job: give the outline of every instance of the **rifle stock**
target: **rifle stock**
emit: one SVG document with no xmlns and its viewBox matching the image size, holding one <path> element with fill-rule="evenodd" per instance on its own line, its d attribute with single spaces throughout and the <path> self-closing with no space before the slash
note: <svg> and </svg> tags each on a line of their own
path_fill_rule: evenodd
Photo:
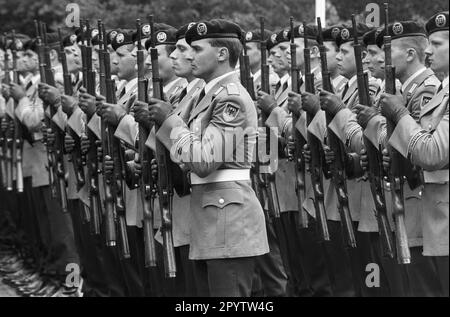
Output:
<svg viewBox="0 0 450 317">
<path fill-rule="evenodd" d="M 299 119 L 298 113 L 292 112 L 292 131 L 295 145 L 293 156 L 289 159 L 294 161 L 295 167 L 295 188 L 297 199 L 298 217 L 296 217 L 296 223 L 299 228 L 308 228 L 308 219 L 307 214 L 303 209 L 303 204 L 306 198 L 305 175 L 305 162 L 302 153 L 303 146 L 306 144 L 306 141 L 296 127 L 296 124 Z M 290 17 L 290 30 L 291 34 L 290 43 L 291 71 L 291 83 L 292 91 L 296 93 L 300 93 L 300 69 L 298 68 L 296 56 L 297 52 L 297 48 L 294 39 L 294 21 L 293 17 Z"/>
<path fill-rule="evenodd" d="M 399 264 L 408 264 L 411 262 L 411 258 L 406 231 L 405 222 L 404 197 L 403 193 L 404 175 L 401 173 L 403 160 L 400 154 L 392 146 L 388 145 L 387 149 L 391 158 L 391 163 L 389 173 L 389 178 L 391 185 L 391 191 L 393 206 L 393 213 L 396 232 L 395 236 L 396 242 L 397 260 Z M 395 94 L 396 90 L 395 85 L 395 69 L 392 64 L 391 45 L 391 38 L 389 34 L 388 21 L 388 4 L 385 2 L 385 27 L 386 35 L 384 38 L 385 64 L 385 92 L 391 94 Z M 395 129 L 395 125 L 392 121 L 387 119 L 387 138 L 389 139 Z"/>
<path fill-rule="evenodd" d="M 173 242 L 172 237 L 172 209 L 173 187 L 170 170 L 170 156 L 167 150 L 161 142 L 156 139 L 156 155 L 158 166 L 158 190 L 162 224 L 161 229 L 163 238 L 164 250 L 164 262 L 166 277 L 173 278 L 176 276 L 176 266 Z M 153 97 L 160 100 L 164 100 L 162 81 L 159 74 L 158 51 L 155 46 L 156 41 L 154 27 L 153 16 L 149 15 L 149 19 L 151 31 L 151 46 L 150 51 L 152 71 Z M 155 125 L 155 129 L 158 130 L 159 126 Z"/>
<path fill-rule="evenodd" d="M 357 245 L 351 216 L 349 208 L 345 167 L 345 152 L 344 145 L 340 141 L 331 128 L 329 128 L 332 118 L 328 113 L 326 113 L 327 135 L 327 140 L 328 144 L 335 155 L 335 159 L 331 165 L 331 179 L 335 188 L 338 200 L 338 207 L 340 214 L 341 222 L 344 232 L 344 240 L 346 245 L 351 248 L 356 248 Z M 317 18 L 318 34 L 318 40 L 321 62 L 322 84 L 322 88 L 326 91 L 333 93 L 333 87 L 331 81 L 331 76 L 327 64 L 326 48 L 323 43 L 323 37 L 320 17 Z"/>
<path fill-rule="evenodd" d="M 324 204 L 323 178 L 322 180 L 323 172 L 323 152 L 321 142 L 312 134 L 309 131 L 307 135 L 307 140 L 311 153 L 310 173 L 312 186 L 314 194 L 314 202 L 318 231 L 322 241 L 330 241 L 330 237 Z M 308 40 L 306 32 L 306 22 L 303 23 L 304 29 L 304 52 L 305 74 L 305 91 L 311 93 L 315 94 L 314 83 L 314 75 L 311 71 L 311 61 L 310 50 L 308 46 Z M 309 125 L 313 118 L 310 113 L 307 113 L 307 124 Z"/>
<path fill-rule="evenodd" d="M 149 136 L 149 132 L 145 125 L 139 123 L 139 159 L 142 167 L 142 171 L 140 181 L 140 195 L 142 203 L 144 219 L 143 223 L 144 229 L 144 251 L 145 267 L 156 267 L 156 254 L 153 229 L 154 219 L 154 185 L 151 173 L 150 163 L 153 155 L 145 143 Z M 148 102 L 147 93 L 147 79 L 145 78 L 144 57 L 144 52 L 141 41 L 141 25 L 140 20 L 137 20 L 137 40 L 138 46 L 137 57 L 138 79 L 138 101 Z"/>
<path fill-rule="evenodd" d="M 376 210 L 377 217 L 383 252 L 387 256 L 392 258 L 394 255 L 392 233 L 387 218 L 387 213 L 382 179 L 381 160 L 380 154 L 368 139 L 364 135 L 363 139 L 369 160 L 369 169 L 368 173 L 371 190 Z M 357 73 L 359 103 L 368 106 L 372 107 L 369 92 L 368 74 L 364 72 L 362 61 L 362 47 L 358 40 L 356 23 L 354 15 L 352 15 L 352 22 L 354 37 L 354 48 Z"/>
</svg>

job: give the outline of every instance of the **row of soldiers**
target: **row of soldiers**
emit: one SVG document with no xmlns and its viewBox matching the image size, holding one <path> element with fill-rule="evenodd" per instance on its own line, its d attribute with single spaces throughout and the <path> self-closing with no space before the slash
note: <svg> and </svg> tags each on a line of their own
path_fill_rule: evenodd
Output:
<svg viewBox="0 0 450 317">
<path fill-rule="evenodd" d="M 385 24 L 385 28 L 373 28 L 353 20 L 351 25 L 337 25 L 322 30 L 320 23 L 294 25 L 274 33 L 263 28 L 244 33 L 237 24 L 219 19 L 189 23 L 178 29 L 163 23 L 137 23 L 136 29 L 106 29 L 100 20 L 95 30 L 85 23 L 71 35 L 48 33 L 43 25 L 37 25 L 37 36 L 31 39 L 21 34 L 7 34 L 2 40 L 3 63 L 1 153 L 3 239 L 8 248 L 4 251 L 0 269 L 5 275 L 3 280 L 15 286 L 21 294 L 32 296 L 241 296 L 448 296 L 448 54 L 449 12 L 439 12 L 424 25 L 411 20 Z M 67 263 L 81 267 L 81 280 L 68 279 Z"/>
</svg>

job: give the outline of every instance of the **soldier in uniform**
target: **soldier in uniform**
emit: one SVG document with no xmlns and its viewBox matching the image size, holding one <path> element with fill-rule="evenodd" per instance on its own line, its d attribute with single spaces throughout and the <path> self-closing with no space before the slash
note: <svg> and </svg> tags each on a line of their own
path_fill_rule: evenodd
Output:
<svg viewBox="0 0 450 317">
<path fill-rule="evenodd" d="M 426 285 L 426 295 L 448 296 L 449 292 L 448 257 L 448 229 L 449 225 L 448 216 L 448 169 L 449 161 L 448 136 L 449 82 L 448 78 L 449 68 L 448 48 L 449 38 L 449 12 L 438 12 L 426 22 L 426 28 L 429 38 L 429 45 L 425 51 L 430 57 L 431 69 L 437 73 L 442 73 L 446 76 L 437 90 L 437 94 L 423 105 L 418 113 L 418 123 L 416 114 L 405 107 L 405 101 L 401 96 L 382 94 L 380 102 L 383 116 L 396 123 L 396 127 L 388 142 L 402 155 L 416 165 L 422 167 L 424 183 L 422 198 L 423 204 L 422 224 L 423 240 L 423 255 L 430 258 L 437 277 L 432 284 Z"/>
<path fill-rule="evenodd" d="M 438 85 L 439 81 L 432 70 L 425 68 L 425 50 L 428 44 L 425 29 L 422 25 L 412 21 L 403 21 L 388 25 L 389 32 L 392 36 L 392 62 L 396 69 L 396 76 L 401 85 L 399 91 L 403 96 L 407 108 L 414 118 L 418 119 L 421 110 L 434 95 Z M 408 242 L 412 256 L 412 262 L 408 269 L 408 273 L 411 286 L 412 296 L 420 296 L 427 292 L 423 290 L 424 280 L 429 281 L 433 279 L 433 267 L 429 260 L 422 256 L 422 221 L 423 207 L 421 201 L 421 188 L 418 184 L 414 187 L 404 185 L 404 193 L 406 216 L 405 215 Z M 357 118 L 358 122 L 364 130 L 364 134 L 378 149 L 380 144 L 384 147 L 386 142 L 386 126 L 385 118 L 378 114 L 375 109 L 359 105 L 357 109 Z M 383 38 L 386 33 L 384 29 L 378 32 L 375 39 L 377 45 L 381 48 L 383 44 Z M 388 273 L 399 270 L 392 267 L 392 263 L 385 263 L 385 271 Z M 390 274 L 393 288 L 395 286 L 395 274 Z M 388 199 L 388 212 L 392 214 L 392 205 Z M 363 136 L 359 134 L 354 134 L 354 138 Z M 404 293 L 408 292 L 405 288 Z M 407 54 L 403 54 L 406 50 Z"/>
<path fill-rule="evenodd" d="M 268 252 L 267 238 L 262 209 L 251 186 L 250 177 L 250 168 L 257 125 L 257 115 L 251 98 L 239 82 L 234 70 L 242 48 L 240 40 L 243 31 L 236 24 L 217 19 L 194 24 L 186 33 L 186 41 L 194 50 L 193 64 L 193 75 L 206 81 L 206 85 L 198 97 L 197 104 L 193 104 L 187 124 L 177 115 L 167 115 L 172 107 L 169 103 L 150 98 L 150 119 L 161 126 L 156 133 L 157 138 L 169 149 L 176 160 L 184 164 L 189 171 L 192 185 L 190 235 L 190 259 L 194 260 L 194 275 L 199 296 L 250 296 L 256 257 Z M 223 144 L 233 144 L 231 148 L 227 147 L 223 148 Z"/>
</svg>

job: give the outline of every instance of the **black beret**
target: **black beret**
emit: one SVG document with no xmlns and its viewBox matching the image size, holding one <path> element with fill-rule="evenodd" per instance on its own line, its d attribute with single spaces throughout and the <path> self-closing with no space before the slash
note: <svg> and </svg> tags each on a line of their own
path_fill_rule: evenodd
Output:
<svg viewBox="0 0 450 317">
<path fill-rule="evenodd" d="M 146 23 L 145 24 L 141 24 L 140 31 L 141 40 L 144 39 L 149 38 L 151 34 L 150 24 Z M 137 29 L 133 34 L 133 41 L 136 42 L 138 38 L 138 34 Z"/>
<path fill-rule="evenodd" d="M 125 29 L 123 30 L 118 30 L 117 34 L 112 40 L 111 44 L 113 49 L 116 50 L 120 47 L 125 45 L 134 44 L 133 37 L 134 30 L 129 30 Z"/>
<path fill-rule="evenodd" d="M 64 48 L 65 47 L 71 46 L 77 43 L 77 35 L 75 34 L 68 34 L 70 35 L 66 35 L 62 40 Z"/>
<path fill-rule="evenodd" d="M 262 39 L 261 35 L 261 31 L 260 29 L 256 29 L 256 30 L 249 31 L 245 33 L 245 38 L 246 42 L 260 42 Z M 265 28 L 263 36 L 264 40 L 265 40 L 269 39 L 272 33 L 272 32 L 266 29 Z"/>
<path fill-rule="evenodd" d="M 294 32 L 294 38 L 303 38 L 305 33 L 308 39 L 316 40 L 317 38 L 318 31 L 317 26 L 313 25 L 306 25 L 306 29 L 305 30 L 303 24 L 299 25 L 298 25 L 293 28 Z M 289 30 L 288 34 L 288 38 L 290 41 L 291 35 L 291 30 Z"/>
<path fill-rule="evenodd" d="M 376 39 L 377 35 L 381 32 L 383 28 L 375 28 L 367 32 L 363 35 L 363 42 L 365 46 L 371 45 L 375 45 L 377 44 Z"/>
<path fill-rule="evenodd" d="M 18 33 L 17 32 L 14 36 L 14 44 L 12 40 L 12 35 L 10 36 L 11 40 L 8 44 L 10 49 L 20 51 L 25 50 L 25 47 L 24 47 L 27 42 L 31 40 L 30 37 L 24 34 Z"/>
<path fill-rule="evenodd" d="M 388 30 L 392 40 L 400 38 L 407 37 L 420 36 L 425 37 L 427 36 L 426 31 L 423 25 L 417 22 L 413 21 L 403 21 L 399 22 L 395 22 L 388 25 Z M 384 27 L 376 36 L 376 44 L 381 48 L 383 44 L 384 37 L 387 33 Z"/>
<path fill-rule="evenodd" d="M 188 29 L 189 29 L 196 24 L 195 22 L 191 22 L 189 23 L 184 25 L 177 30 L 176 35 L 176 39 L 177 41 L 181 39 L 185 38 L 186 33 Z"/>
<path fill-rule="evenodd" d="M 442 31 L 449 30 L 449 11 L 443 11 L 445 12 L 440 12 L 436 14 L 427 21 L 425 26 L 428 34 L 431 34 L 438 31 Z"/>
<path fill-rule="evenodd" d="M 345 26 L 339 25 L 336 25 L 332 26 L 323 30 L 322 33 L 323 41 L 326 42 L 335 42 L 336 40 L 336 38 L 344 27 Z"/>
<path fill-rule="evenodd" d="M 358 40 L 362 40 L 363 35 L 372 29 L 368 27 L 368 26 L 362 23 L 357 23 L 356 28 L 356 34 L 354 34 L 352 26 L 348 26 L 344 25 L 342 29 L 340 31 L 336 36 L 335 41 L 338 47 L 344 43 L 353 41 L 355 38 L 355 36 Z"/>
<path fill-rule="evenodd" d="M 106 32 L 106 44 L 108 45 L 112 44 L 113 39 L 115 38 L 119 30 L 115 29 L 113 29 Z"/>
<path fill-rule="evenodd" d="M 238 24 L 221 19 L 214 19 L 209 21 L 199 22 L 192 26 L 185 34 L 186 42 L 190 45 L 193 41 L 210 38 L 235 38 L 241 40 L 242 34 L 243 33 L 241 29 Z"/>
<path fill-rule="evenodd" d="M 160 45 L 175 45 L 176 41 L 176 35 L 177 29 L 166 24 L 160 24 L 154 26 L 155 38 L 156 41 L 155 46 Z M 145 41 L 145 46 L 146 50 L 150 49 L 152 38 L 150 37 Z"/>
</svg>

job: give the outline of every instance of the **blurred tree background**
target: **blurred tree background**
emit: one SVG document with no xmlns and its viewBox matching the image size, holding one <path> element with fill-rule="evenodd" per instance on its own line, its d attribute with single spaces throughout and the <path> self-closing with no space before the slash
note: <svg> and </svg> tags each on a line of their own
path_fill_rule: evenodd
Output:
<svg viewBox="0 0 450 317">
<path fill-rule="evenodd" d="M 99 17 L 110 27 L 134 27 L 136 18 L 146 19 L 147 14 L 154 14 L 157 22 L 164 22 L 176 26 L 201 19 L 224 18 L 232 20 L 238 23 L 245 29 L 252 29 L 258 27 L 260 15 L 266 18 L 267 27 L 274 30 L 288 25 L 289 16 L 294 16 L 296 21 L 313 21 L 314 15 L 314 0 L 78 0 L 74 1 L 66 0 L 0 0 L 0 31 L 4 32 L 13 29 L 30 35 L 34 33 L 33 19 L 38 19 L 47 23 L 51 29 L 55 30 L 59 27 L 65 27 L 66 7 L 67 3 L 77 3 L 80 8 L 80 18 L 89 19 L 93 25 Z M 448 10 L 449 6 L 448 0 L 434 0 L 430 1 L 416 0 L 397 1 L 390 0 L 390 20 L 405 20 L 409 19 L 423 21 L 440 10 Z M 382 4 L 387 0 L 327 0 L 327 25 L 348 21 L 352 13 L 357 14 L 359 19 L 363 19 L 366 5 L 370 3 L 378 3 L 382 10 Z"/>
</svg>

